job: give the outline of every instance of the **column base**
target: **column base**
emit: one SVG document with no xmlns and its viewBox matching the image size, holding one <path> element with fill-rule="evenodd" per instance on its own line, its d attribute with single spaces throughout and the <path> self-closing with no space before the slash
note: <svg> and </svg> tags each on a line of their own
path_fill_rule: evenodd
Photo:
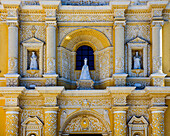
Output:
<svg viewBox="0 0 170 136">
<path fill-rule="evenodd" d="M 168 74 L 160 73 L 154 73 L 150 75 L 150 79 L 152 87 L 153 86 L 165 86 L 165 76 Z"/>
<path fill-rule="evenodd" d="M 9 73 L 4 75 L 6 79 L 6 86 L 19 86 L 19 79 L 20 75 L 18 74 Z"/>
<path fill-rule="evenodd" d="M 113 77 L 114 85 L 117 86 L 126 86 L 126 79 L 128 75 L 129 74 L 122 73 L 118 74 L 118 73 L 114 74 L 113 73 L 112 79 Z"/>
<path fill-rule="evenodd" d="M 47 86 L 56 86 L 57 84 L 57 82 L 58 74 L 45 74 L 42 76 L 46 79 L 45 84 Z"/>
</svg>

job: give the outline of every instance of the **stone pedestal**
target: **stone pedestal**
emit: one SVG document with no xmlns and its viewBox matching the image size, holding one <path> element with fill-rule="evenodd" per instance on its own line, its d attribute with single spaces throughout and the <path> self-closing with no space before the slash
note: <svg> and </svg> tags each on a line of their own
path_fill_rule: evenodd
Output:
<svg viewBox="0 0 170 136">
<path fill-rule="evenodd" d="M 44 126 L 45 129 L 45 136 L 57 136 L 57 112 L 59 108 L 60 107 L 44 107 L 45 117 L 45 123 L 44 121 L 45 127 Z"/>
<path fill-rule="evenodd" d="M 57 84 L 57 82 L 58 74 L 46 74 L 42 76 L 45 78 L 45 85 L 48 86 L 56 86 Z"/>
<path fill-rule="evenodd" d="M 113 74 L 113 79 L 115 87 L 116 86 L 126 86 L 126 79 L 128 75 L 128 74 L 123 73 L 125 74 L 122 73 L 120 74 Z"/>
<path fill-rule="evenodd" d="M 84 90 L 82 89 L 86 90 L 93 89 L 94 84 L 93 80 L 79 80 L 75 83 L 77 84 L 77 89 L 79 89 Z"/>
<path fill-rule="evenodd" d="M 114 121 L 114 136 L 125 136 L 127 135 L 127 131 L 126 118 L 126 112 L 128 108 L 128 106 L 115 106 L 117 107 L 113 107 Z"/>
<path fill-rule="evenodd" d="M 165 86 L 165 79 L 164 81 L 166 74 L 162 73 L 155 73 L 150 75 L 151 85 L 154 86 Z"/>
<path fill-rule="evenodd" d="M 151 125 L 152 129 L 152 136 L 164 136 L 164 114 L 167 107 L 163 106 L 159 106 L 161 107 L 151 107 L 150 109 L 152 116 L 152 121 Z"/>
<path fill-rule="evenodd" d="M 18 117 L 20 109 L 19 107 L 4 107 L 4 109 L 6 112 L 6 136 L 18 136 L 19 134 L 19 117 Z"/>
</svg>

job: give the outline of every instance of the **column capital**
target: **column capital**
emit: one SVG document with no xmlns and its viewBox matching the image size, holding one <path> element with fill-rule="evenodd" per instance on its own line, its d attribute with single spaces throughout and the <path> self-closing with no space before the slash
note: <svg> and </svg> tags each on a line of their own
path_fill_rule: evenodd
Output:
<svg viewBox="0 0 170 136">
<path fill-rule="evenodd" d="M 164 113 L 168 107 L 166 106 L 153 106 L 149 108 L 149 111 L 151 111 L 151 113 Z"/>
<path fill-rule="evenodd" d="M 115 113 L 126 113 L 127 109 L 128 111 L 129 106 L 113 106 L 112 108 L 112 112 Z"/>
<path fill-rule="evenodd" d="M 154 27 L 162 27 L 164 25 L 164 21 L 162 20 L 154 20 L 151 22 L 153 28 Z"/>
<path fill-rule="evenodd" d="M 117 27 L 124 27 L 126 25 L 126 21 L 125 20 L 123 21 L 114 21 L 114 26 Z"/>
<path fill-rule="evenodd" d="M 59 110 L 59 106 L 54 106 L 56 107 L 43 107 L 43 108 L 45 112 L 46 113 L 56 113 L 56 115 Z"/>
<path fill-rule="evenodd" d="M 45 21 L 46 27 L 55 27 L 56 29 L 57 25 L 57 21 L 52 21 L 48 20 L 50 21 Z"/>
<path fill-rule="evenodd" d="M 19 113 L 22 109 L 19 107 L 3 107 L 3 108 L 6 112 L 6 114 L 19 114 Z"/>
</svg>

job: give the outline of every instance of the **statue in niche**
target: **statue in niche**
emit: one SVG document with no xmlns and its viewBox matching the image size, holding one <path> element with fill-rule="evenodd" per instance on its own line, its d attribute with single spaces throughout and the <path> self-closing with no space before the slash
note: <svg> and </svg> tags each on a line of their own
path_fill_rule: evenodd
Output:
<svg viewBox="0 0 170 136">
<path fill-rule="evenodd" d="M 134 55 L 133 59 L 134 57 L 134 69 L 141 69 L 141 55 L 140 57 L 138 51 L 137 50 L 135 57 Z"/>
<path fill-rule="evenodd" d="M 87 63 L 87 58 L 85 58 L 84 61 L 84 67 L 83 65 L 81 75 L 79 80 L 91 80 L 91 79 L 88 66 Z"/>
<path fill-rule="evenodd" d="M 35 54 L 35 52 L 32 52 L 32 55 L 30 59 L 31 60 L 30 63 L 30 70 L 38 70 L 37 57 Z"/>
</svg>

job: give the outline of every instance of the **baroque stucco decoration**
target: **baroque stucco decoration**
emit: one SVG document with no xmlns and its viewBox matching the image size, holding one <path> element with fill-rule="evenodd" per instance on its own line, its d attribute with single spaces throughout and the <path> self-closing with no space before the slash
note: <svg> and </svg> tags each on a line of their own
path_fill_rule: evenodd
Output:
<svg viewBox="0 0 170 136">
<path fill-rule="evenodd" d="M 65 121 L 61 127 L 60 125 L 60 133 L 65 134 L 79 133 L 82 132 L 82 131 L 90 134 L 91 133 L 108 133 L 109 135 L 110 131 L 110 126 L 106 120 L 100 115 L 96 114 L 94 111 L 82 110 L 81 112 L 81 110 L 77 112 L 74 112 L 68 116 L 65 120 Z"/>
<path fill-rule="evenodd" d="M 42 136 L 42 132 L 43 124 L 40 120 L 40 118 L 39 120 L 36 116 L 34 117 L 28 117 L 24 122 L 23 121 L 21 125 L 23 128 L 23 136 L 30 136 L 30 134 L 35 134 L 39 136 Z"/>
<path fill-rule="evenodd" d="M 133 136 L 138 134 L 140 136 L 148 136 L 148 123 L 144 117 L 142 116 L 139 118 L 138 118 L 134 116 L 133 116 L 129 122 L 128 121 L 129 131 L 129 136 Z"/>
<path fill-rule="evenodd" d="M 44 55 L 43 54 L 44 42 L 34 37 L 31 38 L 23 42 L 22 43 L 23 47 L 22 48 L 22 53 L 23 51 L 22 55 L 24 55 L 20 58 L 23 59 L 23 64 L 20 65 L 23 65 L 22 70 L 22 75 L 25 77 L 41 77 L 43 73 L 43 63 L 44 65 L 43 58 Z M 28 64 L 27 62 L 29 58 L 28 57 L 28 51 L 36 51 L 38 52 L 39 60 L 39 69 L 37 70 L 28 70 Z"/>
<path fill-rule="evenodd" d="M 127 45 L 129 47 L 125 48 L 126 54 L 127 54 L 126 59 L 128 60 L 126 65 L 128 67 L 128 71 L 127 71 L 129 75 L 129 76 L 136 77 L 140 76 L 144 77 L 148 76 L 148 75 L 150 71 L 150 67 L 149 69 L 148 62 L 150 65 L 150 52 L 148 52 L 149 48 L 149 44 L 148 41 L 145 40 L 137 36 L 138 37 L 136 37 L 128 42 Z M 139 70 L 140 69 L 133 70 L 132 59 L 133 57 L 132 52 L 133 50 L 138 51 L 142 50 L 142 62 L 143 66 L 142 66 L 143 68 Z"/>
</svg>

